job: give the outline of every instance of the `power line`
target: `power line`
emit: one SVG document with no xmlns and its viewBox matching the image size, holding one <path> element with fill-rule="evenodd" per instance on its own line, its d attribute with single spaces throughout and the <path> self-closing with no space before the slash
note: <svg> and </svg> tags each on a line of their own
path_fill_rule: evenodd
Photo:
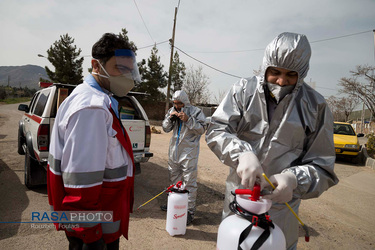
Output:
<svg viewBox="0 0 375 250">
<path fill-rule="evenodd" d="M 156 45 L 157 45 L 169 42 L 169 40 L 168 40 L 161 42 L 146 46 L 139 48 L 138 49 L 138 50 L 147 48 L 152 47 Z"/>
<path fill-rule="evenodd" d="M 212 69 L 227 75 L 237 78 L 242 78 L 242 77 L 228 73 L 221 70 L 215 68 L 195 58 L 191 56 L 177 47 L 178 46 L 174 46 L 175 48 L 187 56 L 200 63 Z"/>
<path fill-rule="evenodd" d="M 199 60 L 188 54 L 176 46 L 173 46 L 182 53 L 194 60 L 214 70 L 233 77 L 238 78 L 242 78 L 242 77 L 228 73 L 213 67 Z M 314 43 L 326 41 L 343 38 L 351 36 L 353 36 L 369 32 L 374 32 L 371 30 L 367 30 L 369 31 L 365 31 L 346 35 L 324 39 L 313 41 L 309 43 Z M 234 51 L 230 51 L 210 52 L 189 52 L 192 53 L 238 53 L 242 52 L 255 51 L 264 50 L 264 48 L 260 49 L 240 50 Z M 168 42 L 168 40 L 162 42 L 140 48 L 138 49 L 142 49 L 154 46 L 160 44 Z M 319 88 L 331 90 L 335 90 L 337 89 L 333 89 L 321 87 L 316 87 Z"/>
<path fill-rule="evenodd" d="M 134 3 L 137 9 L 139 14 L 146 29 L 152 41 L 155 43 L 155 42 L 152 36 L 151 35 L 151 34 L 142 16 L 137 4 L 135 0 L 133 0 Z"/>
<path fill-rule="evenodd" d="M 323 89 L 332 90 L 338 91 L 336 90 L 338 89 L 329 88 L 317 86 L 314 87 Z"/>
<path fill-rule="evenodd" d="M 257 49 L 253 49 L 245 50 L 229 51 L 210 51 L 212 52 L 208 51 L 204 52 L 205 51 L 189 51 L 189 53 L 216 53 L 240 53 L 244 52 L 257 51 L 263 51 L 266 49 L 264 48 L 261 48 Z"/>
<path fill-rule="evenodd" d="M 263 51 L 266 49 L 264 48 L 260 48 L 256 49 L 241 50 L 227 51 L 189 51 L 189 53 L 218 53 L 216 54 L 223 53 L 239 53 L 246 52 L 259 51 Z M 322 42 L 332 40 L 339 39 L 347 37 L 353 36 L 370 32 L 373 32 L 373 30 L 366 30 L 368 31 L 364 31 L 346 35 L 329 38 L 313 41 L 310 42 L 311 45 L 311 43 L 315 43 Z"/>
<path fill-rule="evenodd" d="M 369 32 L 372 32 L 372 30 L 367 30 L 369 31 L 365 31 L 351 34 L 341 36 L 330 38 L 319 40 L 313 41 L 309 43 L 314 43 L 326 41 L 331 40 L 343 38 L 351 36 L 353 36 Z"/>
</svg>

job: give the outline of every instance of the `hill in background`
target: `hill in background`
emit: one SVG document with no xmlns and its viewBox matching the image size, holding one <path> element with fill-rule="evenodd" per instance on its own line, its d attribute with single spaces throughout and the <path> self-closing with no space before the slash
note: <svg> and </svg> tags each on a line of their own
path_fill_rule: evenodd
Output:
<svg viewBox="0 0 375 250">
<path fill-rule="evenodd" d="M 39 88 L 38 84 L 40 77 L 45 79 L 49 79 L 48 75 L 43 67 L 35 65 L 25 65 L 23 66 L 0 66 L 0 86 L 6 86 L 17 87 L 26 87 L 26 86 L 30 89 L 37 89 Z"/>
</svg>

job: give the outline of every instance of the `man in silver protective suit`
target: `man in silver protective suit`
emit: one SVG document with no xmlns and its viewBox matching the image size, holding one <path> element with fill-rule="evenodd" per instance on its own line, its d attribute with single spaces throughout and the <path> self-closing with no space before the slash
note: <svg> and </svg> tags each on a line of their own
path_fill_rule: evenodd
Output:
<svg viewBox="0 0 375 250">
<path fill-rule="evenodd" d="M 167 133 L 173 130 L 173 135 L 170 141 L 168 166 L 170 183 L 174 184 L 181 180 L 189 192 L 188 197 L 188 209 L 187 226 L 193 221 L 194 217 L 197 192 L 197 167 L 199 152 L 199 143 L 201 136 L 205 131 L 206 127 L 206 118 L 202 110 L 190 104 L 187 94 L 182 90 L 177 90 L 172 97 L 173 103 L 173 107 L 169 109 L 162 124 L 163 130 Z M 166 204 L 160 207 L 163 211 L 167 209 Z"/>
<path fill-rule="evenodd" d="M 338 183 L 338 179 L 334 173 L 335 153 L 333 141 L 333 117 L 323 97 L 303 81 L 308 71 L 311 52 L 309 43 L 305 35 L 290 33 L 281 33 L 266 48 L 264 56 L 261 75 L 243 79 L 234 84 L 213 115 L 208 125 L 206 136 L 207 144 L 222 162 L 231 167 L 226 183 L 226 194 L 223 213 L 223 218 L 229 215 L 230 211 L 228 207 L 233 198 L 230 192 L 243 187 L 252 189 L 255 183 L 260 184 L 261 189 L 268 188 L 269 184 L 261 174 L 265 173 L 276 187 L 272 193 L 263 197 L 273 200 L 273 204 L 269 213 L 272 219 L 282 230 L 285 236 L 288 249 L 295 249 L 298 241 L 298 221 L 284 203 L 288 202 L 297 214 L 301 199 L 316 198 L 330 187 Z"/>
</svg>

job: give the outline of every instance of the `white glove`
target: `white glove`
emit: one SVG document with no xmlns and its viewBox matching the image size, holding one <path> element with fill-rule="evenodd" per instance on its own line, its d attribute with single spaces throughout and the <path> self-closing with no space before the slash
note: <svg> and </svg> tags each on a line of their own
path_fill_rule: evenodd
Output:
<svg viewBox="0 0 375 250">
<path fill-rule="evenodd" d="M 284 172 L 286 173 L 277 174 L 273 175 L 269 178 L 276 188 L 277 189 L 273 190 L 272 194 L 263 196 L 264 199 L 269 199 L 273 201 L 273 202 L 282 203 L 289 202 L 293 197 L 293 191 L 297 186 L 297 179 L 295 175 L 293 173 L 289 172 Z"/>
<path fill-rule="evenodd" d="M 251 151 L 240 154 L 239 159 L 238 158 L 239 163 L 237 168 L 237 172 L 238 176 L 242 179 L 241 182 L 242 186 L 246 188 L 253 189 L 254 184 L 258 179 L 258 182 L 265 181 L 263 177 L 262 176 L 263 170 L 261 164 L 258 159 L 256 155 L 252 152 Z M 264 183 L 258 183 L 262 185 Z"/>
</svg>

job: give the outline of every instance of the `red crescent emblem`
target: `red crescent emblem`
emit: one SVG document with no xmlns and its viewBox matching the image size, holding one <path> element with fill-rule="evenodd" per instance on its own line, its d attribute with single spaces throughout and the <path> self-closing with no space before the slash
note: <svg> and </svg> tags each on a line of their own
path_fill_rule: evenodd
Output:
<svg viewBox="0 0 375 250">
<path fill-rule="evenodd" d="M 132 127 L 133 126 L 129 127 L 129 131 L 132 131 Z"/>
</svg>

